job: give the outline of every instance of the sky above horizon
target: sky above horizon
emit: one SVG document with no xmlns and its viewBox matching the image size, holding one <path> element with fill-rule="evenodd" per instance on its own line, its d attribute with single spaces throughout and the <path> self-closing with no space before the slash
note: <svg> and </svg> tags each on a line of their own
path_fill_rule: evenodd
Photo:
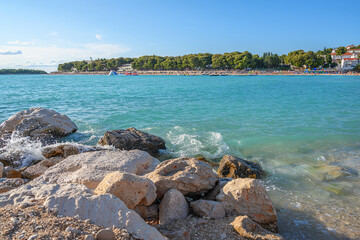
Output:
<svg viewBox="0 0 360 240">
<path fill-rule="evenodd" d="M 347 0 L 346 5 L 334 0 L 303 1 L 273 0 L 257 0 L 249 1 L 237 0 L 219 1 L 189 0 L 179 1 L 170 0 L 154 1 L 138 0 L 128 1 L 116 0 L 90 1 L 81 0 L 73 1 L 15 0 L 0 2 L 0 68 L 27 68 L 54 71 L 59 63 L 76 60 L 122 57 L 135 57 L 147 55 L 175 56 L 198 52 L 220 53 L 238 51 L 249 51 L 254 54 L 269 52 L 284 54 L 299 49 L 316 51 L 320 49 L 356 44 L 360 44 L 359 17 L 355 10 L 360 9 L 360 0 Z"/>
</svg>

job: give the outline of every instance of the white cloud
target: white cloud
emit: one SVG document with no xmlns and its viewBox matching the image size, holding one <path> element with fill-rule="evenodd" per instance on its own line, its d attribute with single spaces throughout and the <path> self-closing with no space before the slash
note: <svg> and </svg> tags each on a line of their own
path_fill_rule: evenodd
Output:
<svg viewBox="0 0 360 240">
<path fill-rule="evenodd" d="M 102 35 L 100 34 L 96 34 L 95 37 L 96 39 L 101 40 L 102 40 Z"/>
<path fill-rule="evenodd" d="M 23 54 L 12 55 L 6 54 L 0 54 L 0 68 L 31 68 L 42 69 L 48 71 L 55 71 L 59 63 L 77 60 L 86 60 L 92 57 L 93 59 L 100 58 L 112 58 L 119 57 L 124 53 L 130 51 L 129 47 L 117 44 L 88 43 L 90 44 L 85 44 L 78 47 L 69 48 L 54 46 L 0 46 L 0 53 L 6 53 L 10 52 L 13 53 L 19 51 Z"/>
<path fill-rule="evenodd" d="M 20 50 L 16 50 L 18 51 L 8 51 L 0 52 L 0 55 L 17 55 L 22 54 L 22 51 Z"/>
<path fill-rule="evenodd" d="M 35 44 L 35 40 L 34 40 L 31 42 L 26 42 L 17 40 L 15 41 L 8 41 L 8 44 L 13 45 L 24 46 L 33 45 Z"/>
</svg>

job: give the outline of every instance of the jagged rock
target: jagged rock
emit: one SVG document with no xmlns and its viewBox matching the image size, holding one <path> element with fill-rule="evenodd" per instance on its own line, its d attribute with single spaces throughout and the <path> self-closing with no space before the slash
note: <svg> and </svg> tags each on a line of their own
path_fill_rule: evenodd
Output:
<svg viewBox="0 0 360 240">
<path fill-rule="evenodd" d="M 220 219 L 225 217 L 225 211 L 224 206 L 220 203 L 215 201 L 205 200 L 198 200 L 193 202 L 192 203 L 191 201 L 190 206 L 195 214 L 201 217 L 212 219 Z"/>
<path fill-rule="evenodd" d="M 95 239 L 98 240 L 116 240 L 116 236 L 114 232 L 111 230 L 107 229 L 103 229 L 99 231 L 98 231 L 95 236 Z"/>
<path fill-rule="evenodd" d="M 263 228 L 258 224 L 252 220 L 247 216 L 238 216 L 231 224 L 238 233 L 243 237 L 248 238 L 246 239 L 263 240 L 283 240 L 284 238 L 278 234 L 275 234 Z"/>
<path fill-rule="evenodd" d="M 153 156 L 157 156 L 160 149 L 166 149 L 165 145 L 165 141 L 161 138 L 157 136 L 146 133 L 138 130 L 134 128 L 129 128 L 125 130 L 122 129 L 118 130 L 107 131 L 103 137 L 99 140 L 99 144 L 104 145 L 110 145 L 122 150 L 128 150 L 137 149 L 142 150 L 147 152 Z"/>
<path fill-rule="evenodd" d="M 274 232 L 278 231 L 277 230 L 277 219 L 275 207 L 273 205 L 269 196 L 261 182 L 259 180 L 248 178 L 239 178 L 231 181 L 226 184 L 221 190 L 216 199 L 223 204 L 228 215 L 246 215 L 256 222 L 260 224 L 264 227 Z"/>
<path fill-rule="evenodd" d="M 153 181 L 157 188 L 157 193 L 159 200 L 169 189 L 176 189 L 180 191 L 183 195 L 189 194 L 200 195 L 206 192 L 214 187 L 217 180 L 217 175 L 212 171 L 211 167 L 208 163 L 198 160 L 194 158 L 178 158 L 165 161 L 158 165 L 154 171 L 146 175 L 146 177 Z"/>
<path fill-rule="evenodd" d="M 158 204 L 155 203 L 148 206 L 141 205 L 137 205 L 134 209 L 143 219 L 158 219 L 159 215 L 159 204 Z"/>
<path fill-rule="evenodd" d="M 12 116 L 7 120 L 3 122 L 0 126 L 0 137 L 4 135 L 9 135 L 15 133 L 15 132 L 21 136 L 28 137 L 34 139 L 38 139 L 44 142 L 50 141 L 58 138 L 63 137 L 77 131 L 77 126 L 65 115 L 59 113 L 53 110 L 41 108 L 30 108 L 30 109 L 19 112 Z"/>
<path fill-rule="evenodd" d="M 160 204 L 159 209 L 159 223 L 161 224 L 165 224 L 172 220 L 179 219 L 185 219 L 189 214 L 189 207 L 187 203 L 185 198 L 182 193 L 175 189 L 169 189 L 165 194 Z"/>
<path fill-rule="evenodd" d="M 215 187 L 209 191 L 208 192 L 203 198 L 205 200 L 216 200 L 216 196 L 220 193 L 221 189 L 230 181 L 234 179 L 231 178 L 219 178 L 218 182 L 217 182 Z"/>
<path fill-rule="evenodd" d="M 46 181 L 50 183 L 80 183 L 85 185 L 91 189 L 95 189 L 107 174 L 113 172 L 117 171 L 130 173 L 138 175 L 143 175 L 152 171 L 155 169 L 156 165 L 160 163 L 157 159 L 152 157 L 146 152 L 138 150 L 125 151 L 113 150 L 114 151 L 106 150 L 101 151 L 88 152 L 70 156 L 64 160 L 50 168 L 42 175 L 33 181 Z"/>
<path fill-rule="evenodd" d="M 257 163 L 249 161 L 233 156 L 229 155 L 225 155 L 222 159 L 220 163 L 220 165 L 218 169 L 218 173 L 219 177 L 228 178 L 228 177 L 236 179 L 237 178 L 254 178 L 259 179 L 263 173 L 262 167 Z"/>
<path fill-rule="evenodd" d="M 144 177 L 138 176 L 134 174 L 118 172 L 114 172 L 106 175 L 104 179 L 100 183 L 94 191 L 95 194 L 100 194 L 109 193 L 121 199 L 126 205 L 130 209 L 134 209 L 138 204 L 145 205 L 149 205 L 153 203 L 156 199 L 156 187 L 152 181 Z"/>
<path fill-rule="evenodd" d="M 114 226 L 125 229 L 129 232 L 143 239 L 148 240 L 157 239 L 166 240 L 155 228 L 148 225 L 145 222 L 136 212 L 129 210 L 123 202 L 118 198 L 110 194 L 97 195 L 93 195 L 91 191 L 83 185 L 79 184 L 49 184 L 44 182 L 38 183 L 32 182 L 6 193 L 0 194 L 0 207 L 10 204 L 18 204 L 31 203 L 36 200 L 44 200 L 44 205 L 47 210 L 57 211 L 58 215 L 73 217 L 76 216 L 80 219 L 85 220 L 89 219 L 94 224 L 106 228 Z"/>
<path fill-rule="evenodd" d="M 60 157 L 65 158 L 69 156 L 85 152 L 103 150 L 105 150 L 99 147 L 95 147 L 74 143 L 70 144 L 57 144 L 46 146 L 46 147 L 42 149 L 42 154 L 45 158 Z"/>
<path fill-rule="evenodd" d="M 1 161 L 0 163 L 0 178 L 2 178 L 4 169 L 4 165 Z"/>
</svg>

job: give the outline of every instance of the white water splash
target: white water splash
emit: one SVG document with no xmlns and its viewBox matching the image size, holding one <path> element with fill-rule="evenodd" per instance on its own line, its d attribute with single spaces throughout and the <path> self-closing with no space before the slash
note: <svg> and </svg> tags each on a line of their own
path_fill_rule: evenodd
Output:
<svg viewBox="0 0 360 240">
<path fill-rule="evenodd" d="M 213 159 L 222 157 L 224 155 L 229 153 L 229 146 L 225 142 L 221 134 L 217 132 L 206 132 L 202 134 L 196 133 L 196 134 L 189 133 L 194 131 L 194 129 L 189 130 L 189 132 L 181 127 L 176 126 L 166 134 L 166 139 L 171 145 L 169 152 L 177 157 L 192 157 L 201 155 L 202 156 L 209 159 Z"/>
<path fill-rule="evenodd" d="M 31 165 L 34 162 L 44 159 L 42 152 L 42 143 L 39 141 L 33 141 L 28 137 L 23 137 L 17 134 L 18 133 L 13 133 L 9 139 L 5 141 L 6 145 L 0 149 L 0 153 L 1 152 L 0 156 L 6 159 L 14 159 L 13 164 L 22 167 Z"/>
</svg>

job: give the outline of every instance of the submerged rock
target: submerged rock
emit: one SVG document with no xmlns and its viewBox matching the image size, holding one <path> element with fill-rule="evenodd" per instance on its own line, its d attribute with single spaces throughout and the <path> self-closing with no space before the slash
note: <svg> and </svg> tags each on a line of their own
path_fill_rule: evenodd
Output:
<svg viewBox="0 0 360 240">
<path fill-rule="evenodd" d="M 125 151 L 113 150 L 101 150 L 103 151 L 88 152 L 70 156 L 64 160 L 50 168 L 41 176 L 33 181 L 46 181 L 50 183 L 80 183 L 85 185 L 91 189 L 95 189 L 107 174 L 117 171 L 135 174 L 138 175 L 143 175 L 154 170 L 156 166 L 160 163 L 157 159 L 151 156 L 146 152 L 138 150 Z"/>
<path fill-rule="evenodd" d="M 4 135 L 8 136 L 15 133 L 21 136 L 39 140 L 43 142 L 48 142 L 68 135 L 72 133 L 77 131 L 77 126 L 65 115 L 59 113 L 53 110 L 41 108 L 30 108 L 30 109 L 19 112 L 12 116 L 7 120 L 3 122 L 0 126 L 0 138 Z"/>
<path fill-rule="evenodd" d="M 254 178 L 259 179 L 263 173 L 263 171 L 261 165 L 257 163 L 249 161 L 233 156 L 229 155 L 225 155 L 222 159 L 220 163 L 220 165 L 218 169 L 218 173 L 219 177 L 227 178 L 230 177 L 235 179 L 238 178 Z"/>
<path fill-rule="evenodd" d="M 95 194 L 100 194 L 109 193 L 121 199 L 125 203 L 128 208 L 133 209 L 139 204 L 144 205 L 149 205 L 153 203 L 156 199 L 156 187 L 152 181 L 144 177 L 138 176 L 134 174 L 118 172 L 115 172 L 107 174 L 94 191 Z"/>
<path fill-rule="evenodd" d="M 189 207 L 185 198 L 182 193 L 175 189 L 170 189 L 170 190 L 166 192 L 160 204 L 159 209 L 159 223 L 161 224 L 165 224 L 172 220 L 179 219 L 185 219 L 189 214 Z"/>
<path fill-rule="evenodd" d="M 128 232 L 147 240 L 159 239 L 160 240 L 166 240 L 155 228 L 148 225 L 145 222 L 135 211 L 129 210 L 123 202 L 118 198 L 110 194 L 96 195 L 92 195 L 91 190 L 80 184 L 58 184 L 36 183 L 32 182 L 7 193 L 0 194 L 0 207 L 8 205 L 31 203 L 35 200 L 44 200 L 44 207 L 49 210 L 57 211 L 58 215 L 73 217 L 77 217 L 84 220 L 89 220 L 94 224 L 107 228 L 113 226 L 126 229 Z"/>
<path fill-rule="evenodd" d="M 252 220 L 247 216 L 238 216 L 231 224 L 234 228 L 241 236 L 249 239 L 260 240 L 282 240 L 285 239 L 281 236 L 277 234 L 275 234 L 263 228 L 258 224 Z"/>
<path fill-rule="evenodd" d="M 314 166 L 310 168 L 310 173 L 313 178 L 319 181 L 328 181 L 337 180 L 345 177 L 350 176 L 358 175 L 358 173 L 351 169 L 345 167 L 334 165 L 321 164 L 321 165 Z"/>
<path fill-rule="evenodd" d="M 191 194 L 196 195 L 200 195 L 206 192 L 214 187 L 217 180 L 217 175 L 213 172 L 211 167 L 208 163 L 198 160 L 194 158 L 179 158 L 167 160 L 159 164 L 154 171 L 146 175 L 146 177 L 153 181 L 157 188 L 157 195 L 160 200 L 169 189 L 176 189 L 184 195 Z"/>
<path fill-rule="evenodd" d="M 118 130 L 107 131 L 103 137 L 99 140 L 99 144 L 104 145 L 110 145 L 122 150 L 130 150 L 137 149 L 142 150 L 147 152 L 153 156 L 157 156 L 160 149 L 166 149 L 165 145 L 165 141 L 161 138 L 157 136 L 146 133 L 138 130 L 134 128 L 129 128 L 125 130 L 122 129 Z"/>
<path fill-rule="evenodd" d="M 248 178 L 239 178 L 231 181 L 226 184 L 221 190 L 216 199 L 223 204 L 228 215 L 246 215 L 256 222 L 260 224 L 264 227 L 274 232 L 278 231 L 277 230 L 277 217 L 275 208 L 272 203 L 270 198 L 264 187 L 259 180 Z"/>
</svg>

